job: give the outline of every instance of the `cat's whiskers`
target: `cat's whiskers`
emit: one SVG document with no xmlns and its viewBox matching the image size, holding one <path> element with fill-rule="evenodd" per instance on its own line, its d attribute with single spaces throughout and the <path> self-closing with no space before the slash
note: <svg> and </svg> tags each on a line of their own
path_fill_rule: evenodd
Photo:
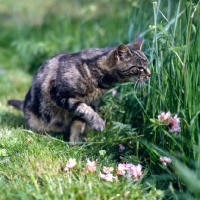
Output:
<svg viewBox="0 0 200 200">
<path fill-rule="evenodd" d="M 145 82 L 143 81 L 139 83 L 140 88 L 141 92 L 143 90 L 144 92 Z"/>
<path fill-rule="evenodd" d="M 143 91 L 146 84 L 145 81 L 147 79 L 144 79 L 141 77 L 137 79 L 135 83 L 133 88 L 135 92 L 138 88 L 139 85 L 139 90 L 143 89 Z"/>
<path fill-rule="evenodd" d="M 138 85 L 139 79 L 137 79 L 134 86 L 133 90 L 136 91 Z"/>
</svg>

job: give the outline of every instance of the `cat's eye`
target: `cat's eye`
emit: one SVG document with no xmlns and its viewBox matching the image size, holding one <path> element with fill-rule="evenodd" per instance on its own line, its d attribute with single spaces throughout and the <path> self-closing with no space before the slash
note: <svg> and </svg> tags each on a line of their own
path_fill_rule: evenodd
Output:
<svg viewBox="0 0 200 200">
<path fill-rule="evenodd" d="M 138 67 L 138 70 L 142 72 L 144 71 L 144 68 L 142 67 Z"/>
</svg>

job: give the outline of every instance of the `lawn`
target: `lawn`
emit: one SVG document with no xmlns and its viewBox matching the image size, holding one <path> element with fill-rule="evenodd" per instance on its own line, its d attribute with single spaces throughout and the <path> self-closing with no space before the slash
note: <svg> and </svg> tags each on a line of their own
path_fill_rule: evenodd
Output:
<svg viewBox="0 0 200 200">
<path fill-rule="evenodd" d="M 165 1 L 157 0 L 116 0 L 110 1 L 106 0 L 98 1 L 85 0 L 65 1 L 58 0 L 38 1 L 23 0 L 14 2 L 10 0 L 5 1 L 0 0 L 0 21 L 1 25 L 0 38 L 0 192 L 0 200 L 16 199 L 107 199 L 111 200 L 118 199 L 149 199 L 200 199 L 200 51 L 200 39 L 199 35 L 200 21 L 200 1 L 190 0 Z M 61 52 L 76 52 L 84 48 L 114 46 L 131 42 L 138 37 L 144 37 L 143 51 L 147 55 L 152 75 L 148 81 L 141 85 L 133 83 L 128 83 L 117 85 L 107 93 L 101 102 L 99 113 L 106 121 L 106 129 L 102 132 L 92 131 L 88 133 L 88 142 L 73 146 L 63 140 L 62 135 L 40 135 L 28 129 L 24 122 L 22 113 L 7 105 L 7 99 L 23 99 L 31 84 L 32 79 L 37 69 L 47 58 Z M 71 159 L 75 159 L 73 164 Z"/>
</svg>

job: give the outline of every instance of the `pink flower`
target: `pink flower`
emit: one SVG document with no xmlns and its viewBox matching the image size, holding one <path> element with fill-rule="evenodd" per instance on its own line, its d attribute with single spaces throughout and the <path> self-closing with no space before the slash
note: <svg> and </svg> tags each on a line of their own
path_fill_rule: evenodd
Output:
<svg viewBox="0 0 200 200">
<path fill-rule="evenodd" d="M 161 163 L 165 166 L 167 166 L 168 163 L 171 163 L 172 160 L 169 158 L 165 156 L 164 157 L 160 157 L 160 159 Z"/>
<path fill-rule="evenodd" d="M 66 171 L 67 171 L 74 168 L 74 167 L 77 163 L 75 158 L 70 158 L 67 163 L 64 169 Z"/>
<path fill-rule="evenodd" d="M 127 175 L 125 176 L 133 178 L 134 181 L 137 181 L 142 175 L 142 167 L 139 163 L 137 166 L 130 163 L 128 164 L 118 164 L 118 166 L 116 170 L 116 173 L 119 175 Z"/>
<path fill-rule="evenodd" d="M 165 116 L 165 112 L 161 112 L 159 116 L 158 114 L 158 119 L 159 121 L 163 121 Z"/>
<path fill-rule="evenodd" d="M 100 178 L 109 182 L 113 182 L 113 179 L 117 181 L 118 180 L 116 176 L 115 178 L 111 173 L 105 174 L 104 174 L 100 172 L 99 176 Z"/>
<path fill-rule="evenodd" d="M 180 127 L 180 120 L 177 116 L 176 114 L 174 117 L 173 117 L 169 120 L 169 124 L 172 125 L 170 131 L 171 132 L 180 132 L 181 128 Z"/>
<path fill-rule="evenodd" d="M 139 163 L 137 166 L 133 165 L 128 168 L 127 171 L 127 175 L 132 177 L 134 181 L 137 181 L 142 175 L 142 167 Z"/>
<path fill-rule="evenodd" d="M 113 178 L 115 181 L 118 181 L 118 177 L 116 175 L 116 177 L 111 174 L 112 171 L 113 173 L 114 169 L 113 167 L 109 167 L 103 166 L 103 173 L 100 172 L 99 177 L 104 180 L 111 182 L 113 182 Z"/>
<path fill-rule="evenodd" d="M 162 111 L 160 115 L 158 115 L 158 120 L 162 122 L 167 125 L 171 125 L 170 130 L 168 131 L 173 132 L 179 132 L 181 131 L 180 122 L 180 118 L 177 117 L 177 113 L 174 117 L 172 117 L 170 112 L 168 111 L 167 113 L 163 112 Z"/>
<path fill-rule="evenodd" d="M 86 168 L 85 168 L 87 171 L 92 172 L 96 171 L 96 161 L 91 161 L 88 159 L 87 161 Z"/>
<path fill-rule="evenodd" d="M 122 163 L 118 164 L 118 166 L 116 170 L 117 175 L 125 175 L 126 171 L 126 167 L 124 166 L 127 164 L 120 164 Z"/>
<path fill-rule="evenodd" d="M 158 115 L 158 120 L 162 122 L 168 123 L 169 118 L 170 120 L 171 114 L 169 111 L 167 113 L 163 112 L 162 111 L 160 115 Z"/>
<path fill-rule="evenodd" d="M 113 172 L 114 168 L 113 167 L 109 167 L 103 166 L 103 173 L 106 174 L 111 174 L 109 173 Z"/>
<path fill-rule="evenodd" d="M 112 91 L 112 95 L 115 96 L 117 92 L 114 88 Z"/>
<path fill-rule="evenodd" d="M 28 138 L 27 141 L 27 143 L 32 143 L 32 139 L 30 138 Z"/>
<path fill-rule="evenodd" d="M 119 144 L 119 149 L 122 151 L 126 150 L 125 149 L 125 147 L 121 144 Z"/>
<path fill-rule="evenodd" d="M 128 164 L 124 164 L 126 169 L 130 169 L 131 167 L 136 166 L 131 163 L 126 163 Z"/>
</svg>

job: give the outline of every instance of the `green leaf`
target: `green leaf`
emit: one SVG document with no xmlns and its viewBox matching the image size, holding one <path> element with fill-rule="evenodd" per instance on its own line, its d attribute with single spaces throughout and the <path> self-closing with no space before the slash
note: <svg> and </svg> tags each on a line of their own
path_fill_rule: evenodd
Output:
<svg viewBox="0 0 200 200">
<path fill-rule="evenodd" d="M 157 120 L 153 118 L 149 118 L 150 122 L 155 123 L 157 123 Z"/>
<path fill-rule="evenodd" d="M 104 150 L 100 150 L 99 153 L 102 157 L 103 156 L 106 154 L 106 151 Z"/>
<path fill-rule="evenodd" d="M 2 157 L 8 156 L 7 151 L 6 149 L 0 149 L 0 156 L 4 156 Z"/>
<path fill-rule="evenodd" d="M 186 185 L 190 191 L 197 195 L 200 195 L 200 178 L 199 180 L 196 173 L 195 175 L 195 172 L 188 168 L 186 166 L 176 159 L 173 159 L 173 164 L 175 167 L 177 171 L 177 173 Z"/>
</svg>

